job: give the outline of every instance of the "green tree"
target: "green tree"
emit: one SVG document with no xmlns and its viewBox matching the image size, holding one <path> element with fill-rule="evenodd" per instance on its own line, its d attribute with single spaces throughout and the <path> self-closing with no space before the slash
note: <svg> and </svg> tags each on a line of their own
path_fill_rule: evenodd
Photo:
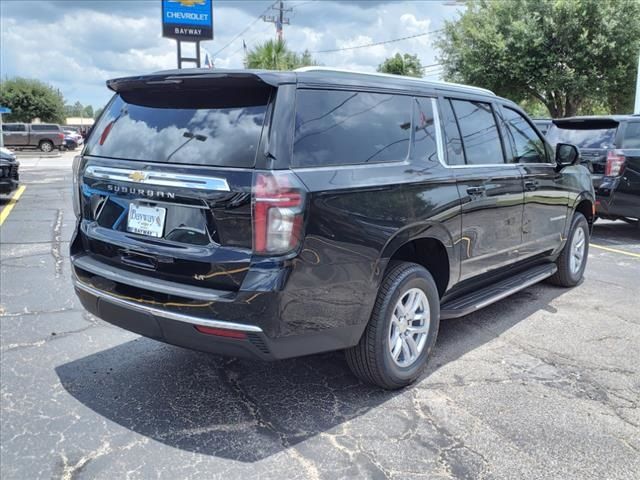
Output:
<svg viewBox="0 0 640 480">
<path fill-rule="evenodd" d="M 94 116 L 94 111 L 92 106 L 90 105 L 88 105 L 84 107 L 83 112 L 83 116 L 86 118 L 93 118 Z"/>
<path fill-rule="evenodd" d="M 445 23 L 444 32 L 437 43 L 447 79 L 488 88 L 517 102 L 536 100 L 545 105 L 552 117 L 560 117 L 589 112 L 605 105 L 611 113 L 631 111 L 638 54 L 640 50 L 640 2 L 636 0 L 470 0 L 465 11 L 458 20 Z"/>
<path fill-rule="evenodd" d="M 383 63 L 378 66 L 377 70 L 378 72 L 416 77 L 423 77 L 423 67 L 417 55 L 412 55 L 405 53 L 402 56 L 400 53 L 396 53 L 395 55 L 386 59 Z"/>
<path fill-rule="evenodd" d="M 39 118 L 44 122 L 62 122 L 64 115 L 64 100 L 60 91 L 38 80 L 17 77 L 0 82 L 0 104 L 11 109 L 12 113 L 6 117 L 5 121 L 30 122 L 35 118 Z"/>
<path fill-rule="evenodd" d="M 277 40 L 269 40 L 261 44 L 250 50 L 247 56 L 247 67 L 251 68 L 273 70 L 290 70 L 304 66 L 317 65 L 309 52 L 305 51 L 302 55 L 295 53 L 288 48 L 285 41 Z"/>
</svg>

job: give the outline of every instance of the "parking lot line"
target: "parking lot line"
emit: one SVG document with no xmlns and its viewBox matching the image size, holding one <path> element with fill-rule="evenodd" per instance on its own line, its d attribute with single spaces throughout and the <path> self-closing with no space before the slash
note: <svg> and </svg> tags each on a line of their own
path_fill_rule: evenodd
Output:
<svg viewBox="0 0 640 480">
<path fill-rule="evenodd" d="M 0 212 L 0 226 L 2 225 L 10 213 L 17 201 L 23 193 L 27 186 L 21 185 L 16 191 L 13 195 L 10 200 L 4 208 Z"/>
<path fill-rule="evenodd" d="M 590 246 L 599 249 L 615 253 L 617 253 L 637 258 L 640 258 L 640 254 L 625 251 L 617 249 L 591 243 L 590 242 Z"/>
</svg>

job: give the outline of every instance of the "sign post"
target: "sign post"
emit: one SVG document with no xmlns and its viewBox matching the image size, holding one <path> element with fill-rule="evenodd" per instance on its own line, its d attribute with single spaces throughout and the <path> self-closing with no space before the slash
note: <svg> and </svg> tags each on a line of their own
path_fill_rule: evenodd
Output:
<svg viewBox="0 0 640 480">
<path fill-rule="evenodd" d="M 194 62 L 199 69 L 201 65 L 200 42 L 204 40 L 213 40 L 212 0 L 162 0 L 162 31 L 163 37 L 176 39 L 177 43 L 177 58 L 178 68 L 182 68 L 183 62 Z M 182 42 L 195 43 L 196 51 L 195 57 L 182 57 Z"/>
</svg>

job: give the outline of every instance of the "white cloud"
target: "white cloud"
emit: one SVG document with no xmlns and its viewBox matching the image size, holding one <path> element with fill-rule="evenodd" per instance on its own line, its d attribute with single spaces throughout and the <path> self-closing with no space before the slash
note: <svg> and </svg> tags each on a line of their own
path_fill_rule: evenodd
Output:
<svg viewBox="0 0 640 480">
<path fill-rule="evenodd" d="M 104 83 L 106 79 L 176 67 L 176 42 L 160 37 L 160 1 L 141 1 L 113 2 L 96 0 L 89 2 L 43 1 L 35 2 L 0 2 L 0 72 L 3 77 L 20 76 L 37 78 L 50 83 L 61 90 L 69 103 L 79 101 L 97 106 L 105 104 L 110 94 Z M 286 1 L 287 6 L 295 9 L 288 14 L 292 23 L 285 26 L 285 38 L 291 48 L 300 52 L 306 49 L 312 52 L 349 47 L 427 32 L 440 28 L 444 19 L 453 19 L 456 10 L 435 1 L 377 2 L 314 2 Z M 429 35 L 394 43 L 330 53 L 314 53 L 315 57 L 322 65 L 372 71 L 387 57 L 399 52 L 416 53 L 425 65 L 435 63 L 436 52 L 432 46 L 433 36 Z M 269 5 L 269 0 L 261 2 L 214 2 L 215 41 L 202 43 L 207 52 L 214 54 L 250 23 Z M 274 36 L 274 25 L 258 20 L 240 37 L 214 57 L 217 68 L 242 68 L 244 57 L 242 43 L 243 38 L 250 48 Z"/>
</svg>

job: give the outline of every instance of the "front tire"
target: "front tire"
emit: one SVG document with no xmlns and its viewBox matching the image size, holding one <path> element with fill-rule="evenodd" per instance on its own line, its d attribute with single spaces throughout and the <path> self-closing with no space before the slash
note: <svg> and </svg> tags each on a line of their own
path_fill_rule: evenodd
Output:
<svg viewBox="0 0 640 480">
<path fill-rule="evenodd" d="M 440 308 L 438 290 L 431 274 L 423 267 L 414 263 L 404 262 L 393 262 L 387 271 L 380 287 L 372 315 L 359 343 L 346 351 L 347 362 L 355 375 L 365 382 L 390 390 L 398 389 L 413 383 L 420 375 L 426 366 L 428 357 L 436 341 L 439 325 Z"/>
<path fill-rule="evenodd" d="M 560 255 L 556 260 L 557 272 L 549 278 L 550 282 L 556 285 L 564 287 L 572 287 L 578 284 L 582 280 L 586 266 L 589 247 L 589 226 L 587 221 L 583 214 L 576 212 L 573 217 L 568 239 Z"/>
</svg>

